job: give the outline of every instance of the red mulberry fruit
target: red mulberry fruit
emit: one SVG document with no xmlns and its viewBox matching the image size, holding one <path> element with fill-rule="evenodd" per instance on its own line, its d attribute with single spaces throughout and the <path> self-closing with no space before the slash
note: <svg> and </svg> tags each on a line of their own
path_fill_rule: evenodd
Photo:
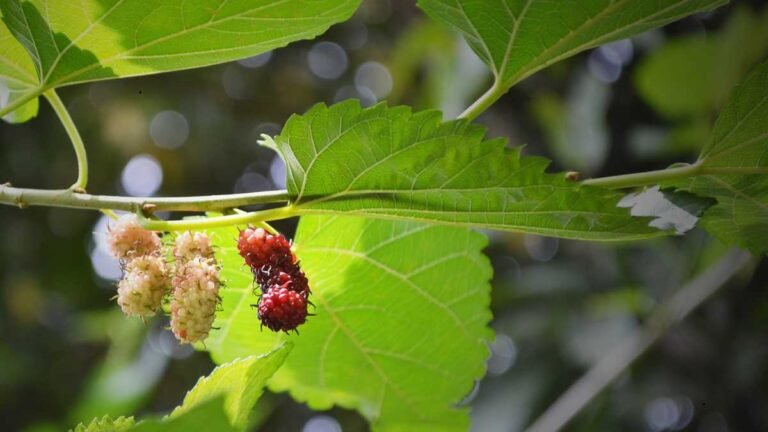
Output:
<svg viewBox="0 0 768 432">
<path fill-rule="evenodd" d="M 288 264 L 292 264 L 295 260 L 290 248 L 291 246 L 287 239 L 281 235 L 273 235 L 261 228 L 253 228 L 249 227 L 240 232 L 237 244 L 239 252 L 254 272 L 266 265 L 278 267 Z"/>
<path fill-rule="evenodd" d="M 281 268 L 273 267 L 268 265 L 261 268 L 255 273 L 256 279 L 264 292 L 275 287 L 286 288 L 302 294 L 307 297 L 310 292 L 308 281 L 303 271 L 301 271 L 299 264 L 298 263 L 291 265 L 286 265 Z"/>
<path fill-rule="evenodd" d="M 261 296 L 257 306 L 259 318 L 263 324 L 273 331 L 283 331 L 287 332 L 295 329 L 306 321 L 307 314 L 307 300 L 306 295 L 287 288 L 277 286 L 273 286 Z"/>
</svg>

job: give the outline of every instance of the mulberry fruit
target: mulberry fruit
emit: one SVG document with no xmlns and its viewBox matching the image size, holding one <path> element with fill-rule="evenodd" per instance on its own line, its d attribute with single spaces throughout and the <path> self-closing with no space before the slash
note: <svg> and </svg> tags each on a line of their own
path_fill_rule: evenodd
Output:
<svg viewBox="0 0 768 432">
<path fill-rule="evenodd" d="M 308 315 L 307 307 L 310 303 L 308 299 L 310 292 L 308 281 L 291 249 L 291 243 L 281 234 L 274 235 L 261 228 L 248 228 L 240 232 L 238 243 L 239 252 L 251 269 L 262 293 L 256 306 L 261 324 L 273 331 L 292 331 L 305 322 Z"/>
<path fill-rule="evenodd" d="M 306 294 L 297 292 L 285 287 L 275 286 L 271 286 L 266 292 L 262 294 L 257 306 L 258 316 L 264 326 L 266 326 L 273 331 L 285 331 L 294 330 L 306 321 L 307 314 L 307 299 Z"/>
<path fill-rule="evenodd" d="M 145 317 L 154 315 L 168 289 L 167 267 L 163 258 L 157 254 L 135 257 L 124 266 L 124 275 L 118 284 L 117 301 L 124 313 L 129 316 L 138 316 Z"/>
<path fill-rule="evenodd" d="M 107 238 L 109 247 L 113 255 L 120 260 L 126 261 L 135 257 L 147 255 L 155 253 L 159 251 L 161 247 L 161 240 L 157 234 L 141 227 L 134 215 L 129 214 L 120 217 L 116 223 L 108 228 Z"/>
<path fill-rule="evenodd" d="M 173 252 L 175 258 L 180 261 L 187 261 L 199 257 L 210 259 L 214 259 L 214 251 L 210 239 L 207 234 L 199 232 L 194 232 L 187 231 L 177 236 L 175 240 L 175 246 Z"/>
<path fill-rule="evenodd" d="M 275 287 L 285 288 L 303 294 L 307 297 L 310 292 L 308 281 L 304 273 L 301 269 L 298 263 L 280 268 L 275 268 L 268 265 L 261 268 L 255 273 L 256 279 L 262 289 L 263 293 Z"/>
<path fill-rule="evenodd" d="M 202 257 L 196 257 L 186 262 L 178 264 L 176 274 L 172 281 L 173 289 L 173 296 L 170 307 L 171 313 L 171 328 L 177 339 L 183 343 L 190 343 L 204 340 L 211 330 L 219 300 L 219 290 L 221 285 L 218 268 L 213 261 Z"/>
<path fill-rule="evenodd" d="M 268 265 L 277 268 L 295 263 L 295 258 L 291 250 L 291 246 L 287 239 L 281 235 L 273 235 L 261 228 L 253 228 L 249 227 L 240 232 L 237 244 L 238 248 L 240 254 L 255 273 L 263 267 Z"/>
</svg>

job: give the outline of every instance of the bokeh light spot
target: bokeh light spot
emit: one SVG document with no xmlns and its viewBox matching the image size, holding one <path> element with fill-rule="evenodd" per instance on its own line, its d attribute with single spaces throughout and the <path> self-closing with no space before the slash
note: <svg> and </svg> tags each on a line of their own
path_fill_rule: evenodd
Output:
<svg viewBox="0 0 768 432">
<path fill-rule="evenodd" d="M 189 125 L 187 120 L 181 113 L 171 110 L 167 110 L 156 114 L 151 121 L 150 126 L 150 135 L 157 146 L 164 149 L 176 149 L 182 146 L 187 140 L 189 136 Z"/>
<path fill-rule="evenodd" d="M 501 333 L 497 333 L 494 342 L 490 345 L 491 355 L 487 361 L 487 370 L 489 375 L 501 375 L 511 368 L 515 361 L 517 354 L 517 349 L 515 343 L 508 335 Z"/>
<path fill-rule="evenodd" d="M 272 56 L 272 51 L 269 51 L 255 56 L 240 60 L 237 63 L 244 67 L 252 69 L 261 67 L 267 64 L 271 60 Z"/>
<path fill-rule="evenodd" d="M 305 425 L 302 430 L 302 432 L 340 432 L 343 430 L 337 420 L 329 416 L 324 415 L 320 415 L 311 418 Z"/>
<path fill-rule="evenodd" d="M 381 100 L 387 97 L 391 91 L 393 83 L 391 75 L 389 71 L 385 66 L 377 62 L 371 61 L 365 63 L 358 67 L 355 74 L 355 85 L 360 92 L 362 88 L 369 89 L 375 96 L 377 100 Z"/>
<path fill-rule="evenodd" d="M 160 187 L 163 180 L 163 174 L 162 169 L 158 161 L 153 156 L 146 154 L 142 154 L 134 157 L 128 162 L 122 172 L 121 179 L 121 184 L 126 193 L 132 196 L 152 196 Z"/>
<path fill-rule="evenodd" d="M 311 72 L 317 76 L 324 79 L 335 79 L 340 77 L 346 70 L 348 66 L 348 61 L 346 53 L 342 47 L 335 43 L 329 42 L 321 42 L 314 45 L 310 50 L 308 54 L 308 62 Z"/>
</svg>

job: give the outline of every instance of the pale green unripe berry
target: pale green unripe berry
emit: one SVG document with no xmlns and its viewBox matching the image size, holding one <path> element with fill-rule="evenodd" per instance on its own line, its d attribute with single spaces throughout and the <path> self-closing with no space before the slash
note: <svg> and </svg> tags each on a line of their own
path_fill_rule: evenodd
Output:
<svg viewBox="0 0 768 432">
<path fill-rule="evenodd" d="M 121 217 L 108 228 L 107 236 L 107 240 L 110 250 L 115 257 L 126 262 L 136 257 L 157 253 L 161 248 L 161 241 L 158 235 L 154 232 L 144 229 L 138 222 L 134 215 L 129 214 Z"/>
<path fill-rule="evenodd" d="M 173 296 L 171 303 L 171 329 L 178 340 L 183 343 L 190 343 L 204 340 L 208 335 L 212 326 L 219 301 L 219 290 L 221 285 L 218 267 L 213 259 L 198 256 L 188 261 L 182 262 L 177 262 L 176 275 L 172 280 Z"/>
<path fill-rule="evenodd" d="M 144 317 L 153 316 L 161 305 L 163 298 L 169 289 L 169 282 L 165 260 L 157 254 L 136 257 L 126 263 L 123 277 L 118 284 L 117 301 L 124 313 L 129 316 L 137 316 Z"/>
<path fill-rule="evenodd" d="M 175 245 L 173 253 L 175 258 L 180 261 L 187 261 L 199 257 L 210 259 L 214 259 L 214 251 L 210 239 L 207 234 L 199 232 L 193 232 L 187 231 L 177 236 L 175 240 Z"/>
</svg>

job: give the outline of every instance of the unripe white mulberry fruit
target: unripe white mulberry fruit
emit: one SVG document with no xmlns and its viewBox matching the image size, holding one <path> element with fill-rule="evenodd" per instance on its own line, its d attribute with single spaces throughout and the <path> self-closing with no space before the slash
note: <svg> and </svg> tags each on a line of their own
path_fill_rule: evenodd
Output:
<svg viewBox="0 0 768 432">
<path fill-rule="evenodd" d="M 136 257 L 126 263 L 123 277 L 118 284 L 117 301 L 124 313 L 129 316 L 138 316 L 143 317 L 152 316 L 161 305 L 163 297 L 168 291 L 169 283 L 167 272 L 167 266 L 163 257 L 157 254 Z"/>
<path fill-rule="evenodd" d="M 113 255 L 120 260 L 129 260 L 136 257 L 153 254 L 161 250 L 161 241 L 158 235 L 154 232 L 144 229 L 138 222 L 135 215 L 128 214 L 121 217 L 112 225 L 108 229 L 107 238 L 109 247 Z"/>
<path fill-rule="evenodd" d="M 190 343 L 204 340 L 211 329 L 219 301 L 219 292 L 220 286 L 219 269 L 213 260 L 202 257 L 196 257 L 188 261 L 177 263 L 176 274 L 172 281 L 173 289 L 173 297 L 171 303 L 171 329 L 178 340 L 183 343 Z"/>
<path fill-rule="evenodd" d="M 180 261 L 188 261 L 198 257 L 209 259 L 214 259 L 214 251 L 210 239 L 207 234 L 199 232 L 194 232 L 187 231 L 177 236 L 175 240 L 175 245 L 173 253 L 175 258 Z"/>
</svg>

